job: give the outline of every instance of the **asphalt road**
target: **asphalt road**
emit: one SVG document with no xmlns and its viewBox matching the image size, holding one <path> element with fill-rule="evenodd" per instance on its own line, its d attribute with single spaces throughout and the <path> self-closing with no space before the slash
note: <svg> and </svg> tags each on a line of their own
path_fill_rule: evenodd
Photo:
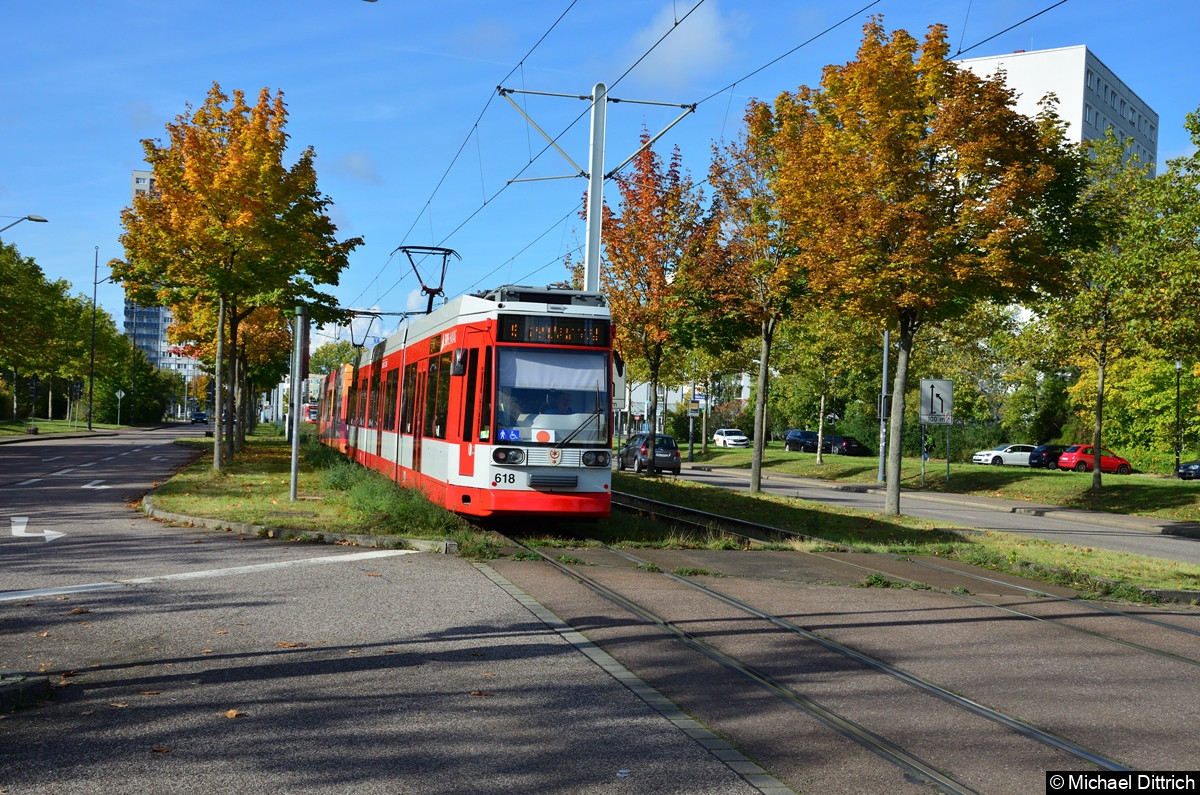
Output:
<svg viewBox="0 0 1200 795">
<path fill-rule="evenodd" d="M 279 542 L 227 533 L 166 526 L 145 517 L 130 503 L 193 455 L 169 442 L 182 432 L 178 428 L 88 439 L 50 439 L 0 446 L 0 509 L 6 525 L 0 539 L 0 673 L 48 674 L 55 687 L 51 701 L 0 717 L 0 792 L 8 793 L 455 793 L 752 793 L 758 791 L 722 760 L 627 687 L 467 560 L 439 555 Z"/>
</svg>

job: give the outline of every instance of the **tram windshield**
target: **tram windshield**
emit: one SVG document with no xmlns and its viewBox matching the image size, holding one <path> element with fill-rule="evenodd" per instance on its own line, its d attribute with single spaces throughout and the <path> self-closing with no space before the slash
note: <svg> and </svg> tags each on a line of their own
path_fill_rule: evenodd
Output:
<svg viewBox="0 0 1200 795">
<path fill-rule="evenodd" d="M 497 351 L 497 370 L 496 423 L 499 430 L 496 440 L 506 442 L 580 445 L 584 446 L 607 445 L 609 438 L 610 399 L 608 390 L 610 377 L 607 353 L 594 351 L 565 351 L 560 349 L 514 348 L 499 347 Z"/>
</svg>

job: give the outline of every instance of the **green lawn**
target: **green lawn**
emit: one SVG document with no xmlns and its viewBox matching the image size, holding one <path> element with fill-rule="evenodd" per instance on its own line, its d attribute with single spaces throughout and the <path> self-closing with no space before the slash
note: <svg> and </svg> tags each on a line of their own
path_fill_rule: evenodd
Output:
<svg viewBox="0 0 1200 795">
<path fill-rule="evenodd" d="M 1200 481 L 1182 481 L 1168 477 L 1136 474 L 1124 476 L 1104 474 L 1102 492 L 1092 493 L 1092 473 L 952 463 L 948 480 L 945 460 L 932 460 L 926 463 L 925 487 L 921 487 L 921 461 L 905 458 L 902 467 L 902 488 L 983 496 L 1118 513 L 1135 514 L 1166 519 L 1200 522 Z M 829 480 L 877 484 L 878 459 L 874 457 L 848 457 L 826 454 L 819 465 L 815 454 L 787 452 L 778 441 L 770 444 L 764 454 L 763 472 L 777 472 Z M 751 450 L 710 447 L 706 454 L 696 446 L 694 464 L 750 468 Z"/>
</svg>

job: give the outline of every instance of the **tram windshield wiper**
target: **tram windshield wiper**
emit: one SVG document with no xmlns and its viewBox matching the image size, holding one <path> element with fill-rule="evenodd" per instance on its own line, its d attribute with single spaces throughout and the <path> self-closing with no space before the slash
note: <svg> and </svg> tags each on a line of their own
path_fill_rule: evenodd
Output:
<svg viewBox="0 0 1200 795">
<path fill-rule="evenodd" d="M 560 442 L 555 447 L 562 448 L 571 441 L 595 418 L 599 418 L 602 412 L 602 408 L 598 407 L 595 411 L 591 413 L 572 431 Z M 597 423 L 599 431 L 599 423 Z"/>
</svg>

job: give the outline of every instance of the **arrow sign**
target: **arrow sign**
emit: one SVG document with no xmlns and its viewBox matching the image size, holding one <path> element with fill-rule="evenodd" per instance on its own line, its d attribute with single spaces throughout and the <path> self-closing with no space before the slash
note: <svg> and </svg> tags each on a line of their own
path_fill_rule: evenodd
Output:
<svg viewBox="0 0 1200 795">
<path fill-rule="evenodd" d="M 47 543 L 66 534 L 48 529 L 40 533 L 28 532 L 26 529 L 29 519 L 28 517 L 15 517 L 11 517 L 12 533 L 13 537 L 42 537 Z"/>
</svg>

